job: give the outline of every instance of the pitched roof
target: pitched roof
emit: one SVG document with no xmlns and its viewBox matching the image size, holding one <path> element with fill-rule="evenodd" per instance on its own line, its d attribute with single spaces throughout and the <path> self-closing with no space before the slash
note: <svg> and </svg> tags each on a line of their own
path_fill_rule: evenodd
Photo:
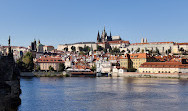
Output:
<svg viewBox="0 0 188 111">
<path fill-rule="evenodd" d="M 180 62 L 146 62 L 144 63 L 139 67 L 144 68 L 188 68 L 188 64 L 183 64 Z"/>
<path fill-rule="evenodd" d="M 36 60 L 36 63 L 63 63 L 64 62 L 61 58 L 61 57 L 54 56 L 56 57 L 52 56 L 42 56 Z"/>
<path fill-rule="evenodd" d="M 133 43 L 130 45 L 138 45 L 151 44 L 171 44 L 175 42 L 149 42 L 147 43 Z"/>
</svg>

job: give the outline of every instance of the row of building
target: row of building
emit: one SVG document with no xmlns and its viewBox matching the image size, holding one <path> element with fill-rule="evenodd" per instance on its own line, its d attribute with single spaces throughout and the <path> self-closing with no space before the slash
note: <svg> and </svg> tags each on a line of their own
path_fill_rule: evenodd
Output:
<svg viewBox="0 0 188 111">
<path fill-rule="evenodd" d="M 76 51 L 80 51 L 80 47 L 84 48 L 84 47 L 88 46 L 93 48 L 93 50 L 97 50 L 97 47 L 100 46 L 104 48 L 105 49 L 112 49 L 116 48 L 120 49 L 121 52 L 132 53 L 149 53 L 161 55 L 176 54 L 187 54 L 188 52 L 188 43 L 184 43 L 168 42 L 148 42 L 146 37 L 145 39 L 143 38 L 141 39 L 141 43 L 132 43 L 132 44 L 128 41 L 126 41 L 122 40 L 120 36 L 112 36 L 110 31 L 110 35 L 108 36 L 106 31 L 105 28 L 103 29 L 101 36 L 98 31 L 97 38 L 97 42 L 82 42 L 70 44 L 59 44 L 57 50 L 65 51 L 65 49 L 68 51 L 72 51 L 72 48 L 70 47 L 75 47 Z"/>
<path fill-rule="evenodd" d="M 112 36 L 110 31 L 110 35 L 108 36 L 104 28 L 101 35 L 98 31 L 97 38 L 97 42 L 81 42 L 72 44 L 68 44 L 58 45 L 58 48 L 56 49 L 52 46 L 46 46 L 40 43 L 40 40 L 37 43 L 35 39 L 28 48 L 23 47 L 11 46 L 15 60 L 16 60 L 23 56 L 27 52 L 31 52 L 34 58 L 35 68 L 39 66 L 41 70 L 45 71 L 49 70 L 50 65 L 55 70 L 59 71 L 59 65 L 64 63 L 67 70 L 71 71 L 75 71 L 84 70 L 91 71 L 92 69 L 96 69 L 96 72 L 107 73 L 122 73 L 128 71 L 136 71 L 142 73 L 188 73 L 187 69 L 188 69 L 187 65 L 188 43 L 164 42 L 148 42 L 146 38 L 141 40 L 141 43 L 131 43 L 127 41 L 122 40 L 120 36 Z M 0 54 L 5 56 L 8 52 L 9 46 L 0 46 Z M 88 47 L 91 49 L 89 53 L 79 53 L 84 47 Z M 115 48 L 120 50 L 120 53 L 110 53 L 109 50 Z M 98 50 L 99 46 L 103 48 L 103 49 L 107 49 L 107 53 L 103 50 Z"/>
</svg>

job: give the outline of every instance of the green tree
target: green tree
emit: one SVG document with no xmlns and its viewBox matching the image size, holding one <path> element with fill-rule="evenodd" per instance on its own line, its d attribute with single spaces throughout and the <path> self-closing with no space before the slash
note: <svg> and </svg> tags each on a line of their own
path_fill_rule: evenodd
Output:
<svg viewBox="0 0 188 111">
<path fill-rule="evenodd" d="M 111 50 L 112 55 L 113 54 L 117 54 L 120 53 L 120 49 L 115 47 L 115 48 Z"/>
<path fill-rule="evenodd" d="M 71 49 L 74 53 L 76 51 L 76 47 L 74 46 L 72 46 Z"/>
<path fill-rule="evenodd" d="M 178 50 L 183 52 L 184 50 L 184 48 L 182 47 Z"/>
<path fill-rule="evenodd" d="M 36 70 L 39 71 L 41 70 L 39 65 L 37 65 Z"/>
<path fill-rule="evenodd" d="M 90 47 L 88 46 L 84 46 L 83 51 L 85 52 L 89 52 L 90 51 Z"/>
<path fill-rule="evenodd" d="M 96 70 L 96 65 L 94 65 L 91 67 L 91 71 L 95 72 Z"/>
<path fill-rule="evenodd" d="M 65 47 L 64 50 L 67 51 L 68 51 L 68 47 Z"/>
<path fill-rule="evenodd" d="M 64 63 L 60 63 L 59 66 L 59 71 L 61 72 L 65 70 L 65 66 Z"/>
<path fill-rule="evenodd" d="M 123 53 L 126 51 L 124 50 L 120 51 Z"/>
<path fill-rule="evenodd" d="M 82 47 L 79 47 L 79 50 L 80 52 L 84 50 L 83 49 Z"/>
<path fill-rule="evenodd" d="M 97 45 L 97 51 L 102 51 L 104 48 L 101 46 Z"/>
<path fill-rule="evenodd" d="M 159 50 L 156 46 L 156 53 L 159 54 L 160 54 Z"/>
<path fill-rule="evenodd" d="M 140 52 L 140 48 L 137 48 L 136 52 Z"/>
<path fill-rule="evenodd" d="M 32 71 L 34 68 L 34 66 L 32 54 L 31 52 L 27 52 L 23 57 L 21 61 L 18 61 L 19 64 L 20 62 L 22 67 L 21 68 L 22 71 Z"/>
<path fill-rule="evenodd" d="M 54 71 L 54 68 L 51 66 L 49 66 L 49 71 Z"/>
</svg>

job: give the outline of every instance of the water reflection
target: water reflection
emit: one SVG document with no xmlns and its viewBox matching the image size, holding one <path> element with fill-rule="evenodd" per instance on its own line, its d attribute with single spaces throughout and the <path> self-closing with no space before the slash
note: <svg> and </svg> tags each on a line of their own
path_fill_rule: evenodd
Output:
<svg viewBox="0 0 188 111">
<path fill-rule="evenodd" d="M 188 105 L 188 98 L 187 94 L 188 90 L 188 87 L 186 87 L 188 80 L 168 79 L 154 79 L 148 78 L 150 79 L 142 78 L 109 78 L 75 78 L 77 77 L 69 78 L 55 78 L 57 77 L 51 78 L 43 77 L 41 78 L 33 78 L 29 80 L 25 78 L 21 79 L 21 88 L 23 92 L 21 96 L 22 102 L 21 107 L 20 105 L 19 110 L 24 111 L 26 110 L 31 111 L 36 110 L 34 111 L 47 110 L 69 110 L 73 111 L 84 110 L 96 111 L 104 110 L 108 111 L 115 110 L 160 110 L 185 110 L 188 108 L 187 103 Z"/>
</svg>

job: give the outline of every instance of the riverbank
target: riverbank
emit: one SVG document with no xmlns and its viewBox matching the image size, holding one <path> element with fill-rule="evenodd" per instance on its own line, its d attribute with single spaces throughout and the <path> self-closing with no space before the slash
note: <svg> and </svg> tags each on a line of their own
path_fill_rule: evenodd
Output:
<svg viewBox="0 0 188 111">
<path fill-rule="evenodd" d="M 130 72 L 124 72 L 124 73 L 120 75 L 123 77 L 129 77 L 144 78 L 167 78 L 182 79 L 188 79 L 188 73 L 144 73 Z"/>
<path fill-rule="evenodd" d="M 69 77 L 68 73 L 67 75 L 66 72 L 56 72 L 50 71 L 52 72 L 21 72 L 21 76 L 24 77 Z"/>
<path fill-rule="evenodd" d="M 188 73 L 145 73 L 129 72 L 125 72 L 120 74 L 114 73 L 113 72 L 111 76 L 114 77 L 122 77 L 129 78 L 127 77 L 142 78 L 165 78 L 180 79 L 188 79 Z M 70 75 L 65 72 L 22 72 L 21 75 L 23 77 L 70 77 Z"/>
</svg>

